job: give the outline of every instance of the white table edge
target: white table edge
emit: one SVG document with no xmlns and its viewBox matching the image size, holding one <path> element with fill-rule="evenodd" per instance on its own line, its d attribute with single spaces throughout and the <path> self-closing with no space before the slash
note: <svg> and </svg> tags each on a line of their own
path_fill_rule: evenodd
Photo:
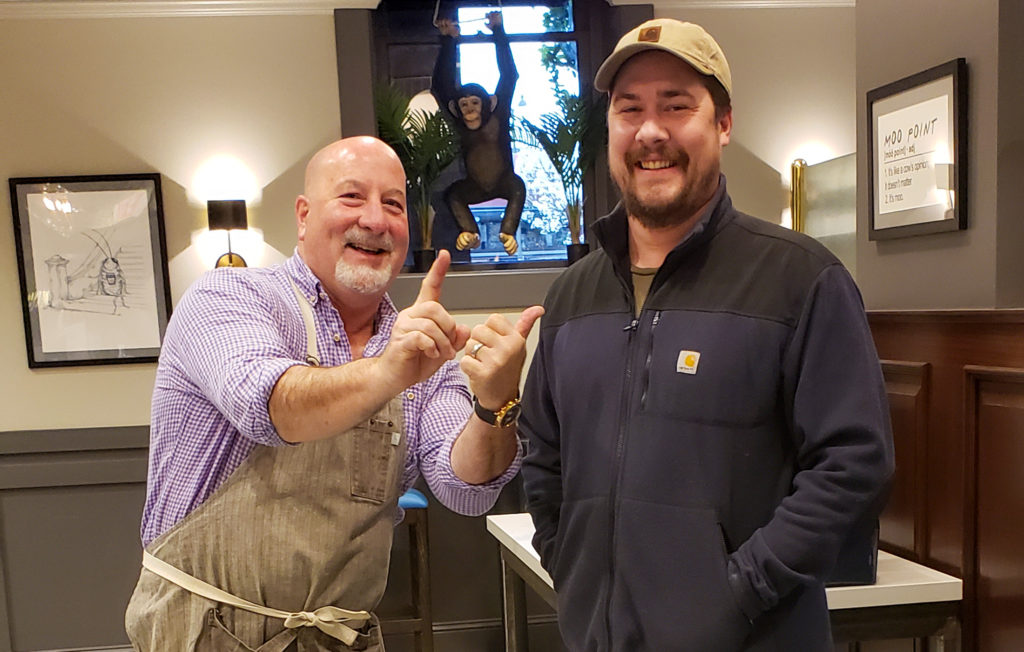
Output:
<svg viewBox="0 0 1024 652">
<path fill-rule="evenodd" d="M 936 602 L 957 601 L 962 600 L 962 580 L 914 562 L 880 550 L 878 556 L 878 581 L 872 585 L 829 587 L 826 591 L 829 609 L 834 610 Z M 553 581 L 545 569 L 541 566 L 539 556 L 532 544 L 534 528 L 529 513 L 490 515 L 486 517 L 487 530 L 546 584 L 553 589 Z"/>
</svg>

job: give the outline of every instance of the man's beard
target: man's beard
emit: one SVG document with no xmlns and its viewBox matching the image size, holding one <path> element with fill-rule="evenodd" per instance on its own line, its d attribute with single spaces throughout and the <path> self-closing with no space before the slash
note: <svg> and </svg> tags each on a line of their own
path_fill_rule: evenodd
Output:
<svg viewBox="0 0 1024 652">
<path fill-rule="evenodd" d="M 628 151 L 625 156 L 625 179 L 613 178 L 621 191 L 624 209 L 643 226 L 650 229 L 666 228 L 683 223 L 695 215 L 710 199 L 713 195 L 718 183 L 718 170 L 714 168 L 703 170 L 698 169 L 691 165 L 691 160 L 685 151 L 665 148 L 656 152 L 660 159 L 674 162 L 676 167 L 684 171 L 682 187 L 673 195 L 664 199 L 645 198 L 640 196 L 635 186 L 635 173 L 637 164 L 654 152 L 650 150 Z"/>
<path fill-rule="evenodd" d="M 360 294 L 369 295 L 383 293 L 388 287 L 392 279 L 393 272 L 389 256 L 384 266 L 358 265 L 353 265 L 341 258 L 336 262 L 335 277 L 337 281 L 346 287 Z M 388 252 L 393 252 L 394 244 L 392 237 L 388 234 L 377 236 L 369 235 L 362 231 L 359 227 L 353 226 L 345 233 L 346 241 L 368 249 L 382 249 Z"/>
</svg>

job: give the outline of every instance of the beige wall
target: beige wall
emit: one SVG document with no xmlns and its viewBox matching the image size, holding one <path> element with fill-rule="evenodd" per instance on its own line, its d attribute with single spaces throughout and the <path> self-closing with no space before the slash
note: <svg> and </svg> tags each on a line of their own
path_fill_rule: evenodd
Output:
<svg viewBox="0 0 1024 652">
<path fill-rule="evenodd" d="M 811 164 L 856 151 L 856 98 L 855 15 L 853 7 L 802 9 L 656 9 L 654 15 L 695 22 L 705 27 L 721 45 L 730 63 L 733 80 L 733 135 L 723 157 L 723 169 L 729 180 L 729 191 L 737 208 L 776 223 L 788 207 L 791 160 L 803 155 Z"/>
<path fill-rule="evenodd" d="M 261 203 L 250 208 L 250 224 L 263 229 L 268 243 L 289 254 L 295 244 L 291 202 L 301 187 L 303 164 L 314 151 L 340 135 L 332 16 L 314 16 L 29 20 L 0 19 L 0 177 L 149 172 L 162 172 L 168 253 L 171 258 L 188 245 L 190 232 L 204 225 L 205 207 L 190 203 L 187 194 L 194 172 L 205 159 L 218 154 L 233 155 L 247 164 L 264 190 Z M 0 229 L 0 304 L 9 307 L 0 312 L 0 430 L 147 424 L 155 364 L 28 370 L 12 226 Z M 5 182 L 0 189 L 3 220 L 10 224 L 8 188 Z"/>
</svg>

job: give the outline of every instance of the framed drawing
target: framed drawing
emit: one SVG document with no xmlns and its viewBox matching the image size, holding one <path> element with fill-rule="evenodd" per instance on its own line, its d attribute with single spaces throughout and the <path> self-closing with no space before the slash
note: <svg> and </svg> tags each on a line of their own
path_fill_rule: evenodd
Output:
<svg viewBox="0 0 1024 652">
<path fill-rule="evenodd" d="M 119 175 L 18 178 L 9 179 L 29 365 L 33 368 L 81 365 L 151 362 L 157 359 L 170 311 L 170 305 L 160 179 L 159 174 L 129 174 Z"/>
<path fill-rule="evenodd" d="M 967 229 L 967 68 L 965 60 L 960 58 L 870 91 L 867 95 L 869 161 L 869 240 L 878 240 Z"/>
</svg>

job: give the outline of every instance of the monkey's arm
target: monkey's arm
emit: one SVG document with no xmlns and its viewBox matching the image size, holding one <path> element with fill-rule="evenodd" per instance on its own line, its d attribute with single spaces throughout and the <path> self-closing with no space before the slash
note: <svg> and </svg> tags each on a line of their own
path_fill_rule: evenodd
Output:
<svg viewBox="0 0 1024 652">
<path fill-rule="evenodd" d="M 499 110 L 506 111 L 506 115 L 510 114 L 514 90 L 518 79 L 518 75 L 508 38 L 501 24 L 497 24 L 492 27 L 498 66 L 500 75 L 498 84 L 495 93 L 498 99 Z"/>
<path fill-rule="evenodd" d="M 431 92 L 445 116 L 454 121 L 458 119 L 451 111 L 449 107 L 449 102 L 457 99 L 455 78 L 456 70 L 456 42 L 453 37 L 446 35 L 441 35 L 441 47 L 434 68 L 431 83 Z"/>
</svg>

